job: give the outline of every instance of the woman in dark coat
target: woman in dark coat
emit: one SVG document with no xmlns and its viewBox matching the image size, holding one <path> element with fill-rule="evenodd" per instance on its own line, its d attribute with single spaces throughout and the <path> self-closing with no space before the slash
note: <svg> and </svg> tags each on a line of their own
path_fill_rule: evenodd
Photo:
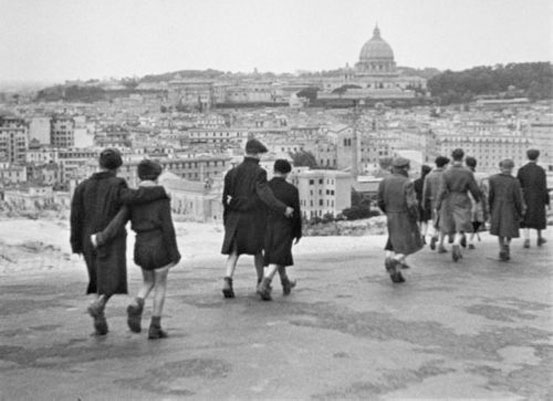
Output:
<svg viewBox="0 0 553 401">
<path fill-rule="evenodd" d="M 246 143 L 246 155 L 243 162 L 228 172 L 225 176 L 222 202 L 224 209 L 224 218 L 225 234 L 221 252 L 228 256 L 226 264 L 226 274 L 222 291 L 225 298 L 233 298 L 235 294 L 232 285 L 232 279 L 239 256 L 243 254 L 254 255 L 254 261 L 259 284 L 263 277 L 263 254 L 264 238 L 266 223 L 266 206 L 278 213 L 288 216 L 292 215 L 293 209 L 276 199 L 268 186 L 266 170 L 259 166 L 260 155 L 267 152 L 267 148 L 259 141 L 252 139 Z"/>
<path fill-rule="evenodd" d="M 161 329 L 161 318 L 165 298 L 168 270 L 180 261 L 181 256 L 178 250 L 171 214 L 170 198 L 156 200 L 152 202 L 122 208 L 106 229 L 94 236 L 93 240 L 100 250 L 111 241 L 116 232 L 130 219 L 132 230 L 136 232 L 136 238 L 134 252 L 134 262 L 141 267 L 143 275 L 143 284 L 138 293 L 135 301 L 128 306 L 127 311 L 128 317 L 127 322 L 130 330 L 137 333 L 141 332 L 141 319 L 145 301 L 150 292 L 154 291 L 153 311 L 148 335 L 148 339 L 157 339 L 167 337 L 166 332 Z M 141 180 L 139 187 L 148 190 L 152 190 L 156 187 L 158 178 L 162 171 L 161 166 L 157 162 L 145 159 L 138 164 L 138 176 Z"/>
<path fill-rule="evenodd" d="M 288 174 L 291 170 L 291 166 L 289 162 L 283 159 L 278 159 L 274 165 L 274 178 L 269 182 L 269 186 L 276 198 L 295 210 L 292 218 L 288 218 L 281 214 L 276 213 L 270 210 L 268 211 L 264 251 L 264 265 L 269 267 L 265 270 L 263 281 L 258 285 L 258 292 L 263 300 L 271 300 L 270 294 L 271 290 L 270 283 L 277 271 L 279 272 L 284 295 L 289 295 L 296 282 L 289 279 L 286 272 L 286 267 L 294 264 L 292 253 L 293 242 L 298 243 L 302 235 L 302 224 L 298 189 L 286 181 Z"/>
<path fill-rule="evenodd" d="M 154 190 L 146 192 L 142 189 L 137 191 L 128 189 L 127 185 L 124 179 L 116 177 L 117 170 L 122 164 L 120 153 L 115 149 L 105 149 L 100 155 L 99 162 L 101 171 L 94 174 L 77 186 L 72 199 L 70 221 L 71 230 L 70 241 L 73 253 L 82 254 L 87 266 L 89 282 L 86 294 L 96 294 L 97 298 L 87 309 L 89 313 L 93 318 L 96 334 L 103 335 L 107 333 L 108 329 L 104 314 L 105 305 L 113 294 L 127 294 L 126 247 L 126 231 L 124 227 L 120 228 L 111 242 L 102 249 L 97 251 L 92 244 L 90 239 L 91 235 L 104 229 L 115 216 L 124 203 L 140 203 L 167 197 L 163 187 L 158 187 Z"/>
<path fill-rule="evenodd" d="M 530 248 L 530 236 L 529 229 L 537 229 L 537 246 L 543 245 L 546 241 L 542 236 L 541 230 L 546 229 L 546 206 L 550 206 L 550 198 L 547 190 L 546 175 L 544 169 L 536 164 L 539 156 L 539 151 L 535 149 L 531 149 L 527 151 L 529 162 L 518 170 L 517 177 L 521 185 L 527 210 L 521 225 L 524 230 L 524 248 Z"/>
<path fill-rule="evenodd" d="M 498 237 L 500 249 L 499 255 L 500 259 L 506 261 L 510 259 L 510 246 L 511 238 L 519 238 L 519 228 L 520 220 L 524 213 L 524 204 L 522 198 L 520 184 L 511 174 L 514 167 L 514 162 L 509 159 L 505 159 L 500 164 L 501 173 L 494 175 L 489 178 L 489 205 L 491 220 L 490 234 Z"/>
<path fill-rule="evenodd" d="M 418 204 L 419 216 L 419 222 L 422 239 L 424 245 L 426 242 L 426 237 L 428 229 L 428 221 L 432 219 L 431 209 L 425 207 L 423 199 L 423 193 L 425 178 L 431 171 L 433 169 L 427 165 L 422 165 L 421 170 L 421 176 L 414 181 L 414 188 Z"/>
<path fill-rule="evenodd" d="M 390 275 L 391 279 L 394 283 L 400 283 L 405 281 L 400 269 L 406 265 L 405 260 L 407 256 L 420 250 L 423 246 L 421 235 L 417 225 L 418 215 L 418 206 L 412 181 L 408 178 L 409 160 L 402 158 L 395 158 L 392 164 L 392 174 L 384 178 L 379 185 L 377 198 L 379 208 L 386 214 L 389 238 L 385 249 L 386 253 L 385 266 Z"/>
</svg>

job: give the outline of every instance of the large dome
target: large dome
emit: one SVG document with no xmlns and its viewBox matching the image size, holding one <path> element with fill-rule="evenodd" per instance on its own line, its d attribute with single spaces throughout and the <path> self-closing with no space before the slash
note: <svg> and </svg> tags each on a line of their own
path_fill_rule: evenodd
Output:
<svg viewBox="0 0 553 401">
<path fill-rule="evenodd" d="M 359 58 L 359 62 L 363 63 L 373 61 L 393 61 L 394 57 L 393 51 L 390 45 L 385 41 L 381 37 L 379 28 L 375 27 L 372 38 L 364 44 L 361 50 Z"/>
</svg>

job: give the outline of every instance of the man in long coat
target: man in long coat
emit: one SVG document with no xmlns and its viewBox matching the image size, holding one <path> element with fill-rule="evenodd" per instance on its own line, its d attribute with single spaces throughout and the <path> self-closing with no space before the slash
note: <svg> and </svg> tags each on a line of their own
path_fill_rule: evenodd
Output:
<svg viewBox="0 0 553 401">
<path fill-rule="evenodd" d="M 505 159 L 500 164 L 501 173 L 491 176 L 489 180 L 489 205 L 491 216 L 491 221 L 490 234 L 498 237 L 500 249 L 499 256 L 501 260 L 506 261 L 510 259 L 510 246 L 511 238 L 519 238 L 519 228 L 520 220 L 524 213 L 525 206 L 522 197 L 520 185 L 516 178 L 512 176 L 512 170 L 514 167 L 514 162 L 509 159 Z"/>
<path fill-rule="evenodd" d="M 449 214 L 440 213 L 440 224 L 445 232 L 455 232 L 454 242 L 452 248 L 452 258 L 456 263 L 462 256 L 460 248 L 462 240 L 465 239 L 465 233 L 472 231 L 472 201 L 468 194 L 471 194 L 475 202 L 479 202 L 481 197 L 480 191 L 473 174 L 469 169 L 463 166 L 464 150 L 457 148 L 452 153 L 453 162 L 451 167 L 443 173 L 438 196 L 437 209 L 449 208 L 449 210 L 445 209 Z M 448 221 L 448 216 L 452 218 Z"/>
<path fill-rule="evenodd" d="M 116 215 L 124 203 L 142 203 L 167 197 L 163 186 L 147 192 L 141 189 L 135 191 L 128 188 L 124 179 L 116 177 L 117 170 L 122 164 L 121 154 L 115 149 L 106 149 L 100 153 L 99 163 L 101 171 L 94 174 L 76 187 L 72 200 L 70 219 L 71 230 L 70 241 L 73 253 L 83 255 L 87 266 L 89 282 L 86 294 L 96 294 L 96 299 L 87 309 L 89 314 L 93 317 L 96 334 L 103 335 L 107 333 L 108 328 L 104 313 L 105 305 L 113 294 L 127 294 L 126 247 L 126 229 L 122 227 L 112 241 L 101 249 L 96 250 L 90 239 L 91 235 L 103 230 Z"/>
<path fill-rule="evenodd" d="M 245 147 L 246 154 L 243 162 L 231 170 L 225 175 L 224 182 L 223 198 L 225 235 L 221 252 L 228 256 L 226 264 L 226 274 L 222 291 L 225 298 L 231 298 L 235 296 L 233 288 L 233 276 L 239 256 L 243 254 L 254 255 L 254 262 L 257 273 L 257 286 L 263 278 L 263 251 L 266 220 L 266 207 L 277 213 L 291 217 L 294 210 L 275 198 L 268 185 L 266 171 L 259 166 L 260 156 L 268 150 L 262 143 L 255 139 L 249 139 Z"/>
<path fill-rule="evenodd" d="M 422 238 L 418 226 L 418 206 L 413 183 L 408 177 L 408 171 L 410 167 L 409 160 L 400 157 L 393 160 L 392 165 L 392 174 L 384 178 L 379 185 L 377 199 L 379 208 L 386 214 L 389 238 L 385 249 L 386 253 L 385 266 L 393 282 L 400 283 L 405 281 L 400 269 L 406 265 L 405 260 L 407 256 L 423 248 Z"/>
<path fill-rule="evenodd" d="M 432 250 L 436 249 L 436 244 L 438 241 L 438 253 L 446 253 L 447 251 L 444 245 L 445 235 L 447 234 L 440 230 L 439 218 L 439 214 L 437 210 L 437 197 L 441 181 L 441 177 L 447 166 L 450 160 L 444 156 L 438 156 L 435 160 L 436 167 L 425 177 L 423 189 L 423 207 L 426 209 L 431 211 L 432 224 L 429 228 L 431 238 L 430 241 L 430 247 Z"/>
<path fill-rule="evenodd" d="M 545 170 L 536 164 L 540 153 L 539 150 L 533 149 L 527 150 L 528 163 L 519 169 L 517 176 L 521 186 L 527 210 L 521 225 L 524 229 L 523 233 L 524 237 L 524 248 L 530 248 L 530 229 L 537 229 L 537 246 L 543 245 L 546 241 L 542 236 L 541 230 L 546 229 L 546 206 L 550 207 L 550 198 L 547 190 Z"/>
<path fill-rule="evenodd" d="M 268 211 L 267 224 L 265 232 L 264 253 L 264 263 L 266 267 L 263 280 L 258 287 L 258 293 L 263 300 L 271 300 L 271 288 L 270 283 L 278 270 L 284 295 L 289 295 L 296 282 L 289 279 L 285 268 L 294 264 L 292 252 L 293 242 L 298 243 L 302 236 L 302 224 L 300 204 L 298 189 L 285 180 L 291 170 L 291 165 L 287 160 L 279 159 L 274 162 L 274 177 L 269 181 L 269 185 L 275 197 L 294 210 L 294 214 L 291 219 L 277 212 Z"/>
</svg>

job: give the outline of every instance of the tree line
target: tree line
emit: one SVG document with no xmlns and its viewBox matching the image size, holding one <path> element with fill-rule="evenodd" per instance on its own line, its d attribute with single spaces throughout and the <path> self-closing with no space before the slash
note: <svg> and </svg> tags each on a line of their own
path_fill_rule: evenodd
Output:
<svg viewBox="0 0 553 401">
<path fill-rule="evenodd" d="M 531 63 L 511 63 L 504 65 L 499 64 L 494 66 L 481 66 L 457 72 L 448 70 L 429 79 L 427 85 L 432 95 L 440 104 L 445 105 L 453 103 L 465 103 L 475 100 L 475 96 L 489 96 L 493 98 L 503 98 L 526 97 L 532 101 L 553 98 L 553 65 L 549 62 L 533 62 Z"/>
</svg>

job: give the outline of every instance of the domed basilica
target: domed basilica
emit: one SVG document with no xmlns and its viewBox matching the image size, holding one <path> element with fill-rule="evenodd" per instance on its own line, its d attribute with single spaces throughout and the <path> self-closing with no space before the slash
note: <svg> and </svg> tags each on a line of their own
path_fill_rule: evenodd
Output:
<svg viewBox="0 0 553 401">
<path fill-rule="evenodd" d="M 406 76 L 396 69 L 396 65 L 392 48 L 382 37 L 379 27 L 377 25 L 373 31 L 373 36 L 362 47 L 359 55 L 359 59 L 354 68 L 347 66 L 341 70 L 341 76 L 325 80 L 324 89 L 328 98 L 337 97 L 351 99 L 371 98 L 376 99 L 407 99 L 416 97 L 416 91 L 422 92 L 426 91 L 426 79 L 416 76 Z"/>
</svg>

